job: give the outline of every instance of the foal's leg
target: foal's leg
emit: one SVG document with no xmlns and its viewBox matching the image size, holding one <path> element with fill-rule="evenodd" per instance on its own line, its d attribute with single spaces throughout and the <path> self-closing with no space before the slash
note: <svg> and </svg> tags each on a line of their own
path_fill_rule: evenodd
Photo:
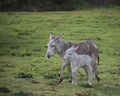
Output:
<svg viewBox="0 0 120 96">
<path fill-rule="evenodd" d="M 61 72 L 59 82 L 62 82 L 63 80 L 64 71 L 66 66 L 68 66 L 68 64 L 64 63 L 61 67 L 61 70 L 60 74 Z"/>
<path fill-rule="evenodd" d="M 92 85 L 92 81 L 93 77 L 92 74 L 93 76 L 92 70 L 92 66 L 91 65 L 87 65 L 87 68 L 89 75 L 90 80 L 89 78 L 88 83 L 90 85 Z"/>
<path fill-rule="evenodd" d="M 72 84 L 73 84 L 77 85 L 78 79 L 78 71 L 79 67 L 77 66 L 73 68 L 72 73 Z"/>
<path fill-rule="evenodd" d="M 70 63 L 66 65 L 68 65 L 68 68 L 70 76 L 69 82 L 72 82 L 72 72 Z"/>
</svg>

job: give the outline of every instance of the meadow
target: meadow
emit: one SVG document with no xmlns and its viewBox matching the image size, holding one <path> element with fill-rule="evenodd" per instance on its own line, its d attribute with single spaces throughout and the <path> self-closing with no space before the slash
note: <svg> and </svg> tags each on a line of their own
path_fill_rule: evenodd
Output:
<svg viewBox="0 0 120 96">
<path fill-rule="evenodd" d="M 109 7 L 107 8 L 95 8 L 78 11 L 71 11 L 49 12 L 6 12 L 0 13 L 0 96 L 119 96 L 120 94 L 120 7 Z M 87 40 L 91 40 L 97 43 L 100 49 L 100 65 L 98 66 L 99 76 L 101 77 L 101 81 L 99 82 L 94 78 L 92 86 L 88 86 L 85 80 L 85 73 L 82 67 L 79 71 L 79 81 L 77 86 L 73 85 L 68 82 L 69 78 L 67 67 L 65 71 L 65 76 L 63 82 L 59 83 L 58 80 L 59 80 L 60 68 L 63 63 L 58 55 L 53 55 L 55 56 L 48 60 L 45 56 L 47 48 L 47 44 L 49 40 L 49 36 L 52 31 L 56 36 L 60 36 L 67 41 L 76 42 L 81 42 Z"/>
</svg>

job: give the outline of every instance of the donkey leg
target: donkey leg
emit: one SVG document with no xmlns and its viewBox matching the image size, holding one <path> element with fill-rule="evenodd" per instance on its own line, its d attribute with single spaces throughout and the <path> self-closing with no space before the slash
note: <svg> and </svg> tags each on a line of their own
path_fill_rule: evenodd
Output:
<svg viewBox="0 0 120 96">
<path fill-rule="evenodd" d="M 95 72 L 95 76 L 98 82 L 99 80 L 100 82 L 100 77 L 98 75 L 97 68 L 97 64 L 95 62 L 94 67 Z"/>
<path fill-rule="evenodd" d="M 88 74 L 86 66 L 83 66 L 84 69 L 86 73 L 86 81 L 88 81 Z"/>
<path fill-rule="evenodd" d="M 92 64 L 93 74 L 95 74 L 95 76 L 98 82 L 99 80 L 100 82 L 100 77 L 98 77 L 97 68 L 96 59 L 94 58 L 92 58 L 92 62 L 91 66 Z"/>
<path fill-rule="evenodd" d="M 65 68 L 67 65 L 65 62 L 61 67 L 60 75 L 59 82 L 62 82 L 63 81 L 63 77 Z"/>
</svg>

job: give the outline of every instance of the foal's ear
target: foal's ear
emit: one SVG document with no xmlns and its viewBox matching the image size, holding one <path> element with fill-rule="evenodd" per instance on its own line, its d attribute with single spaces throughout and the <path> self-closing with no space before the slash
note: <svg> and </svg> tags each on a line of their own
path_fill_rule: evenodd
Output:
<svg viewBox="0 0 120 96">
<path fill-rule="evenodd" d="M 71 48 L 75 48 L 73 45 Z"/>
<path fill-rule="evenodd" d="M 50 40 L 53 39 L 55 39 L 55 37 L 53 33 L 50 33 Z"/>
<path fill-rule="evenodd" d="M 76 46 L 78 47 L 75 47 L 75 51 L 76 50 L 80 47 Z"/>
</svg>

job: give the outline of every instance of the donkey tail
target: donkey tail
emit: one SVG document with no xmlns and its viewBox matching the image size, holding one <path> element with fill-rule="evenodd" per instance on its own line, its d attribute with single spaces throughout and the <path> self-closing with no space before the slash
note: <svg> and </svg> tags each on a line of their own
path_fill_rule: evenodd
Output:
<svg viewBox="0 0 120 96">
<path fill-rule="evenodd" d="M 100 57 L 98 54 L 98 61 L 97 65 L 99 65 Z"/>
</svg>

